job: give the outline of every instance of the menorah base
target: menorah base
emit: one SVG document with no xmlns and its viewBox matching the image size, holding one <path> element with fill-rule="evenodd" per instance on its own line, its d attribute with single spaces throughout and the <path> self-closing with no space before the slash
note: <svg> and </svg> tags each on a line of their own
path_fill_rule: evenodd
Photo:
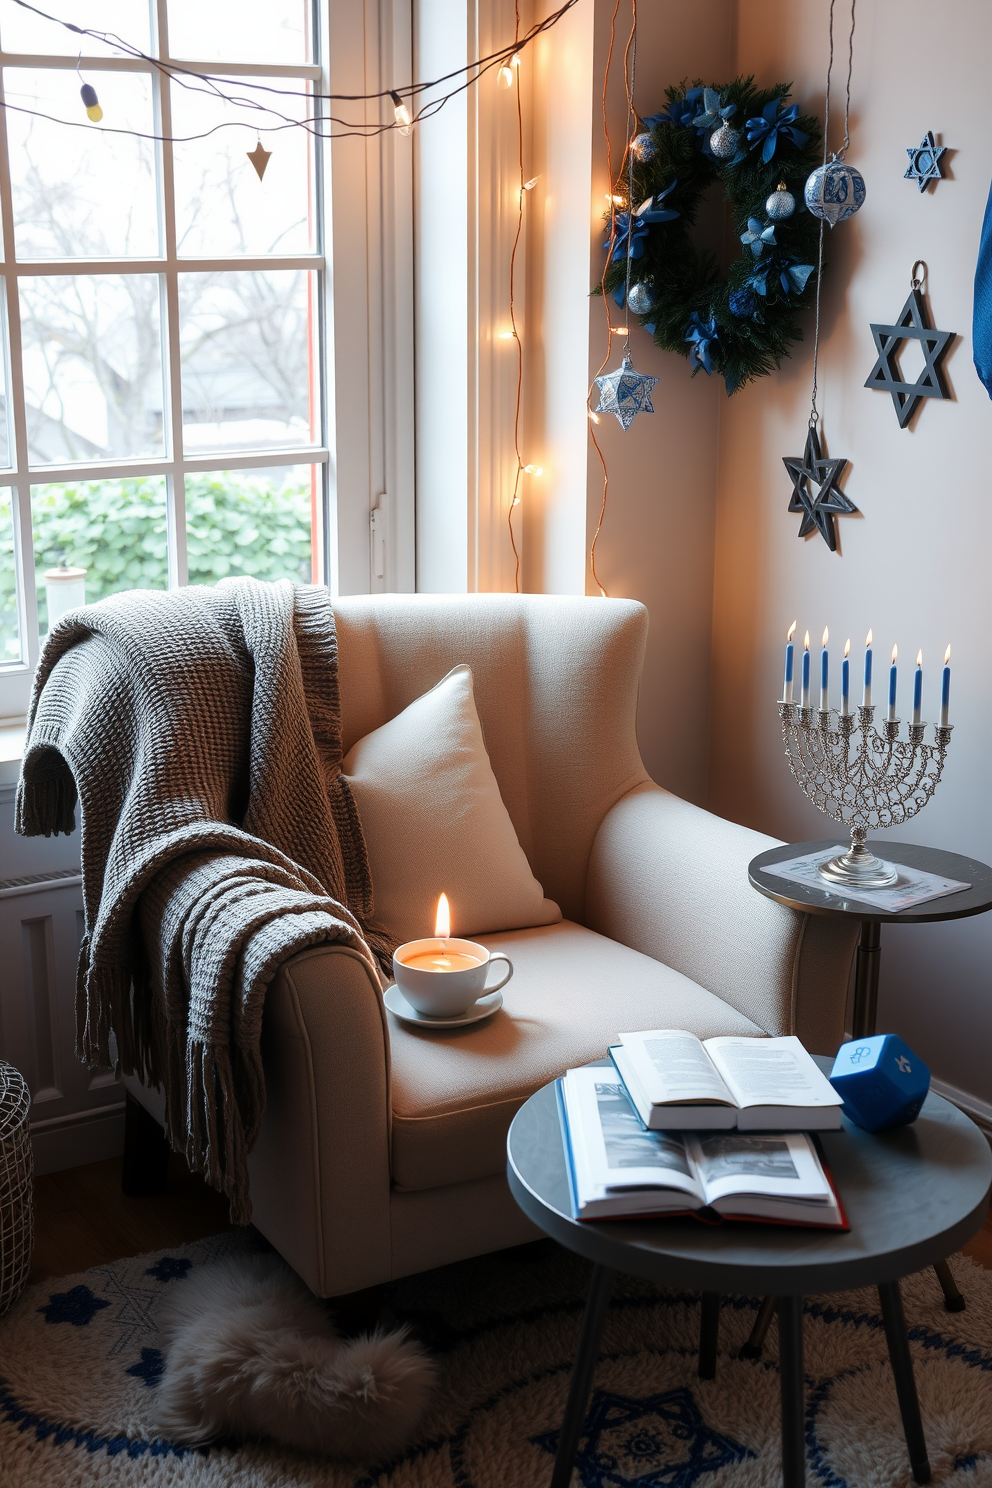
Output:
<svg viewBox="0 0 992 1488">
<path fill-rule="evenodd" d="M 849 850 L 820 865 L 818 873 L 832 883 L 851 888 L 878 889 L 892 886 L 898 879 L 898 871 L 894 865 L 878 858 L 861 843 L 854 843 Z"/>
</svg>

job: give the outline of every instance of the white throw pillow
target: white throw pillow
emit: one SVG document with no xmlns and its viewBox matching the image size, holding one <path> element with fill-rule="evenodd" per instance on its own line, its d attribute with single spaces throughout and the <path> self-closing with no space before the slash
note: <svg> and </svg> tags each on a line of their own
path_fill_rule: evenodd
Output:
<svg viewBox="0 0 992 1488">
<path fill-rule="evenodd" d="M 546 899 L 521 847 L 492 770 L 475 705 L 471 669 L 461 664 L 393 719 L 355 743 L 343 762 L 343 772 L 358 804 L 368 850 L 375 901 L 375 919 L 401 942 L 433 935 L 437 898 L 442 891 L 450 898 L 453 936 L 489 933 L 554 923 L 562 919 L 558 905 Z"/>
</svg>

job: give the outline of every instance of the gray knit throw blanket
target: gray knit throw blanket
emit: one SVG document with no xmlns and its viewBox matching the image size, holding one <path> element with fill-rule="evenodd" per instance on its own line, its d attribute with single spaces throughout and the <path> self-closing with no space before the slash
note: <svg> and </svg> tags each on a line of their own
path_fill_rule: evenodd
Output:
<svg viewBox="0 0 992 1488">
<path fill-rule="evenodd" d="M 329 598 L 324 589 L 235 578 L 212 588 L 125 592 L 63 617 L 49 635 L 37 670 L 16 809 L 16 830 L 29 836 L 73 831 L 79 793 L 85 930 L 77 976 L 77 1055 L 90 1065 L 113 1066 L 165 1089 L 169 1136 L 195 1169 L 230 1197 L 233 1220 L 247 1224 L 251 1211 L 246 1163 L 265 1109 L 260 1039 L 265 990 L 285 958 L 313 944 L 342 943 L 358 952 L 375 969 L 391 949 L 371 925 L 372 887 L 358 812 L 339 768 L 342 754 L 335 629 Z"/>
</svg>

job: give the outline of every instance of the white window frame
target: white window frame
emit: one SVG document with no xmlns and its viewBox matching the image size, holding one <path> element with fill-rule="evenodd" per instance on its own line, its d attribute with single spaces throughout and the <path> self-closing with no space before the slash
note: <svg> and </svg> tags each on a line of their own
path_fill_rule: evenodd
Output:
<svg viewBox="0 0 992 1488">
<path fill-rule="evenodd" d="M 8 395 L 14 464 L 0 471 L 0 486 L 11 488 L 22 661 L 0 665 L 0 720 L 24 714 L 39 650 L 31 510 L 32 485 L 89 479 L 165 476 L 168 507 L 168 560 L 170 588 L 188 582 L 185 543 L 185 476 L 196 472 L 313 464 L 322 472 L 322 510 L 314 534 L 315 574 L 334 593 L 414 588 L 412 157 L 408 141 L 392 131 L 365 141 L 348 137 L 315 144 L 315 252 L 290 256 L 180 257 L 177 252 L 172 144 L 162 142 L 158 186 L 163 249 L 161 257 L 17 261 L 5 111 L 0 105 L 0 196 L 9 341 Z M 169 457 L 30 467 L 29 463 L 20 336 L 19 281 L 30 276 L 155 273 L 163 284 L 163 353 Z M 298 269 L 318 276 L 316 443 L 242 453 L 184 454 L 179 329 L 179 275 L 199 271 L 242 271 Z M 209 63 L 169 57 L 167 0 L 153 0 L 158 60 L 227 77 L 268 77 L 312 82 L 317 93 L 375 91 L 410 72 L 413 0 L 313 0 L 314 63 L 306 64 Z M 171 135 L 170 87 L 152 65 L 131 57 L 83 56 L 82 72 L 130 71 L 152 76 L 157 134 Z M 13 66 L 76 71 L 76 57 L 0 51 L 0 68 Z M 377 123 L 393 113 L 377 100 L 348 106 L 348 116 Z"/>
</svg>

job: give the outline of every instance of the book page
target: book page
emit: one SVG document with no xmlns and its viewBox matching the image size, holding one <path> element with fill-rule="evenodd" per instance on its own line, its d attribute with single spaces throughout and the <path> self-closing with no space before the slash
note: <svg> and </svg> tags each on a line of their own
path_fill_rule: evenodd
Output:
<svg viewBox="0 0 992 1488">
<path fill-rule="evenodd" d="M 646 1098 L 653 1104 L 723 1103 L 733 1105 L 733 1098 L 702 1043 L 695 1035 L 683 1030 L 658 1030 L 621 1034 L 620 1040 L 631 1059 Z"/>
<path fill-rule="evenodd" d="M 704 1046 L 739 1107 L 762 1105 L 816 1107 L 841 1105 L 842 1100 L 795 1035 L 773 1038 L 723 1036 L 707 1040 Z"/>
<path fill-rule="evenodd" d="M 706 1202 L 711 1203 L 731 1195 L 748 1194 L 772 1195 L 799 1200 L 830 1200 L 831 1192 L 812 1141 L 803 1133 L 783 1133 L 772 1136 L 734 1133 L 686 1134 L 686 1149 L 699 1179 Z"/>
<path fill-rule="evenodd" d="M 675 1188 L 701 1199 L 701 1189 L 689 1166 L 682 1137 L 660 1132 L 649 1132 L 644 1128 L 619 1079 L 606 1067 L 569 1070 L 564 1078 L 564 1094 L 579 1193 L 584 1197 L 596 1189 L 608 1192 L 648 1188 Z"/>
</svg>

